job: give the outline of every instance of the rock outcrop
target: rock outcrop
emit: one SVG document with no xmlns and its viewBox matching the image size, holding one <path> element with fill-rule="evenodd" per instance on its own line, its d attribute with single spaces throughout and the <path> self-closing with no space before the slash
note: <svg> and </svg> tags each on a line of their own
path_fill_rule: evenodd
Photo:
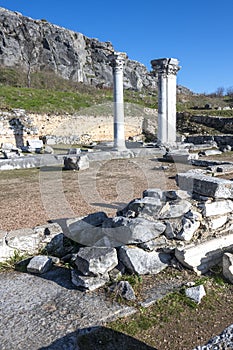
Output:
<svg viewBox="0 0 233 350">
<path fill-rule="evenodd" d="M 19 13 L 0 8 L 0 65 L 8 67 L 14 67 L 23 68 L 28 74 L 32 71 L 51 71 L 66 79 L 74 81 L 101 87 L 108 87 L 112 85 L 112 72 L 108 60 L 108 55 L 114 51 L 113 45 L 109 42 L 101 42 L 96 39 L 91 39 L 80 33 L 69 30 L 50 23 L 44 20 L 36 20 L 26 17 Z M 124 82 L 125 88 L 140 90 L 144 87 L 149 88 L 156 88 L 156 79 L 149 73 L 144 65 L 138 62 L 127 59 L 125 64 L 124 77 Z"/>
</svg>

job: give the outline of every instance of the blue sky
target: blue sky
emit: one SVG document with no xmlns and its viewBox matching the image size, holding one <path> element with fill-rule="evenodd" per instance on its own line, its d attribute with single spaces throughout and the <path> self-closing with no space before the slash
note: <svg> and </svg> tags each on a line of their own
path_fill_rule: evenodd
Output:
<svg viewBox="0 0 233 350">
<path fill-rule="evenodd" d="M 116 1 L 104 0 L 81 0 L 31 0 L 0 0 L 0 6 L 11 10 L 20 12 L 24 15 L 37 19 L 45 19 L 55 24 L 80 32 L 89 37 L 96 38 L 102 41 L 111 41 L 117 51 L 123 51 L 127 53 L 129 58 L 145 64 L 150 71 L 150 60 L 163 57 L 171 57 L 178 58 L 182 67 L 178 74 L 178 83 L 189 88 L 195 92 L 214 92 L 219 87 L 229 88 L 233 86 L 233 0 L 216 1 L 212 0 L 179 0 L 175 1 L 149 0 L 140 1 L 132 0 L 120 0 Z"/>
</svg>

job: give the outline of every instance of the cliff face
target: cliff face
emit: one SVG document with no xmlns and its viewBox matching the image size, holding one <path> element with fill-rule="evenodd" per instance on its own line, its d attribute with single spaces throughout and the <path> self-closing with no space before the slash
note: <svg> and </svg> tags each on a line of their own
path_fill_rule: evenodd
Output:
<svg viewBox="0 0 233 350">
<path fill-rule="evenodd" d="M 115 50 L 110 42 L 101 42 L 96 39 L 91 39 L 81 34 L 49 23 L 44 20 L 34 20 L 24 16 L 19 13 L 0 8 L 0 65 L 10 67 L 19 67 L 23 69 L 27 72 L 34 71 L 52 71 L 66 79 L 102 87 L 108 87 L 112 85 L 112 73 L 111 68 L 109 65 L 108 56 Z M 141 90 L 143 87 L 155 89 L 156 85 L 155 78 L 150 75 L 145 66 L 138 62 L 127 59 L 125 64 L 124 77 L 124 82 L 125 88 L 131 88 Z"/>
</svg>

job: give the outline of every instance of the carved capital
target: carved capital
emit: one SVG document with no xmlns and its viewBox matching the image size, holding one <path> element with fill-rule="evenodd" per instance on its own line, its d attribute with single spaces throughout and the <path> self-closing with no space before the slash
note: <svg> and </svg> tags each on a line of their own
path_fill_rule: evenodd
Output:
<svg viewBox="0 0 233 350">
<path fill-rule="evenodd" d="M 179 70 L 182 67 L 178 66 L 179 61 L 177 59 L 171 58 L 164 58 L 162 59 L 152 60 L 151 63 L 154 75 L 160 77 L 167 77 L 171 75 L 176 75 Z"/>
<path fill-rule="evenodd" d="M 114 53 L 108 56 L 110 63 L 110 65 L 113 69 L 113 71 L 123 71 L 123 68 L 125 60 L 127 56 L 125 53 L 119 52 L 114 52 Z"/>
</svg>

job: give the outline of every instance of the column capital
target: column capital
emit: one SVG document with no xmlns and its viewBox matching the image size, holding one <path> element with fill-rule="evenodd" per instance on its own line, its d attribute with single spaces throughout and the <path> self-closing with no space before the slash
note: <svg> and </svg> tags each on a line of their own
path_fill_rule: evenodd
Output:
<svg viewBox="0 0 233 350">
<path fill-rule="evenodd" d="M 123 68 L 126 57 L 127 59 L 127 54 L 122 52 L 114 52 L 114 53 L 108 56 L 110 62 L 110 66 L 114 69 L 112 70 L 119 70 L 123 71 Z"/>
<path fill-rule="evenodd" d="M 152 60 L 151 63 L 153 71 L 156 76 L 163 76 L 165 77 L 171 75 L 176 75 L 179 70 L 182 67 L 178 66 L 179 62 L 177 59 L 173 58 L 162 58 L 160 59 Z"/>
</svg>

